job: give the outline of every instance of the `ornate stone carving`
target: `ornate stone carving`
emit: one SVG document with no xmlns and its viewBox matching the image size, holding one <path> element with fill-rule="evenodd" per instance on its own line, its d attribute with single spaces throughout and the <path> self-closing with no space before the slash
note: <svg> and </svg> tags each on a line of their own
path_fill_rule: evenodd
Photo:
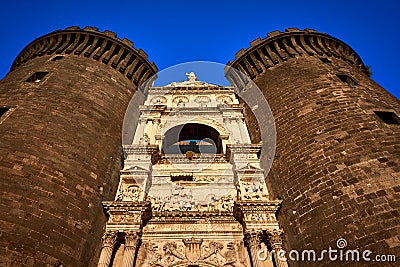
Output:
<svg viewBox="0 0 400 267">
<path fill-rule="evenodd" d="M 219 96 L 215 99 L 219 102 L 226 104 L 228 104 L 228 105 L 233 103 L 233 99 L 230 97 L 226 95 L 221 95 L 223 96 Z"/>
<path fill-rule="evenodd" d="M 237 241 L 235 242 L 229 242 L 227 245 L 227 250 L 224 254 L 224 257 L 226 261 L 224 265 L 224 266 L 243 267 L 247 267 L 249 266 L 246 260 L 247 258 L 245 252 L 246 254 L 244 247 L 243 242 Z"/>
<path fill-rule="evenodd" d="M 143 224 L 151 217 L 150 202 L 146 202 L 116 201 L 104 201 L 103 204 L 104 207 L 109 216 L 107 224 L 107 229 L 115 229 L 117 230 L 126 228 L 124 227 L 127 225 L 138 227 Z"/>
<path fill-rule="evenodd" d="M 165 104 L 167 102 L 167 98 L 166 98 L 162 96 L 158 96 L 153 98 L 150 100 L 150 103 L 155 104 Z"/>
<path fill-rule="evenodd" d="M 140 188 L 136 186 L 132 185 L 127 187 L 125 192 L 124 195 L 124 200 L 133 201 L 139 201 L 142 192 L 141 188 Z"/>
<path fill-rule="evenodd" d="M 107 231 L 103 234 L 102 239 L 102 243 L 103 247 L 108 247 L 113 248 L 117 242 L 117 232 L 115 231 Z"/>
<path fill-rule="evenodd" d="M 157 164 L 167 164 L 186 163 L 190 162 L 195 163 L 226 163 L 227 161 L 226 157 L 223 155 L 219 155 L 209 154 L 211 155 L 204 154 L 200 155 L 202 154 L 195 153 L 190 161 L 185 155 L 177 154 L 175 155 L 171 154 L 167 156 L 163 155 L 160 156 L 158 160 Z"/>
<path fill-rule="evenodd" d="M 115 214 L 112 214 L 109 219 L 110 224 L 111 223 L 118 224 L 132 223 L 136 223 L 140 222 L 141 214 L 140 212 L 133 212 L 132 211 L 128 212 Z"/>
<path fill-rule="evenodd" d="M 145 242 L 147 243 L 143 243 L 142 247 L 143 248 L 139 250 L 137 261 L 137 266 L 140 267 L 145 267 L 162 266 L 161 263 L 162 256 L 160 252 L 159 253 L 159 248 L 157 244 L 153 242 Z"/>
<path fill-rule="evenodd" d="M 193 237 L 189 239 L 183 239 L 183 243 L 185 244 L 185 255 L 188 260 L 192 263 L 195 263 L 200 258 L 201 254 L 201 245 L 203 241 L 202 239 L 196 239 Z"/>
<path fill-rule="evenodd" d="M 221 243 L 213 241 L 212 241 L 208 243 L 210 244 L 204 246 L 203 249 L 203 255 L 201 255 L 200 259 L 203 260 L 207 259 L 220 253 L 224 247 Z"/>
<path fill-rule="evenodd" d="M 216 87 L 218 86 L 214 85 L 204 82 L 200 81 L 198 81 L 196 75 L 192 72 L 188 73 L 186 73 L 186 75 L 188 79 L 187 81 L 177 82 L 172 82 L 172 83 L 167 85 L 166 87 Z"/>
<path fill-rule="evenodd" d="M 262 212 L 260 213 L 254 213 L 244 214 L 244 220 L 250 222 L 251 222 L 266 223 L 264 222 L 272 223 L 276 222 L 276 219 L 274 214 L 270 214 Z"/>
<path fill-rule="evenodd" d="M 132 247 L 136 249 L 137 246 L 139 242 L 141 234 L 137 231 L 127 231 L 125 234 L 125 246 L 128 247 Z"/>
<path fill-rule="evenodd" d="M 198 204 L 194 204 L 191 202 L 191 198 L 187 191 L 179 190 L 173 191 L 172 196 L 167 196 L 161 199 L 152 198 L 152 210 L 158 212 L 171 212 L 182 211 L 205 212 L 233 212 L 234 202 L 236 196 L 236 192 L 234 189 L 226 195 L 216 199 L 214 197 L 211 193 L 207 199 L 210 203 L 202 205 Z M 179 187 L 176 188 L 179 189 Z"/>
<path fill-rule="evenodd" d="M 139 187 L 135 185 L 126 186 L 124 183 L 119 190 L 119 191 L 116 198 L 117 201 L 138 201 L 143 200 L 143 190 Z"/>
<path fill-rule="evenodd" d="M 182 96 L 178 96 L 176 97 L 171 101 L 176 105 L 179 106 L 185 105 L 183 104 L 190 101 L 189 100 L 187 97 Z"/>
<path fill-rule="evenodd" d="M 244 235 L 244 239 L 247 244 L 250 248 L 254 248 L 261 249 L 261 241 L 263 237 L 263 235 L 262 231 L 252 230 L 248 231 L 246 231 Z"/>
<path fill-rule="evenodd" d="M 171 255 L 179 259 L 185 259 L 185 255 L 184 255 L 178 251 L 177 250 L 177 246 L 176 242 L 167 242 L 163 247 L 163 251 L 164 251 L 166 256 Z"/>
<path fill-rule="evenodd" d="M 211 102 L 211 99 L 207 96 L 199 96 L 195 98 L 195 102 L 200 103 L 206 103 Z"/>
<path fill-rule="evenodd" d="M 102 247 L 98 264 L 98 267 L 106 267 L 109 265 L 114 247 L 117 242 L 117 232 L 115 231 L 106 231 L 103 236 L 102 239 Z"/>
<path fill-rule="evenodd" d="M 196 74 L 195 76 L 194 72 L 189 72 L 191 73 L 186 73 L 186 75 L 188 79 L 189 82 L 194 83 L 197 79 Z"/>
<path fill-rule="evenodd" d="M 282 248 L 283 239 L 282 238 L 284 232 L 280 229 L 275 229 L 273 230 L 267 230 L 267 234 L 268 242 L 273 249 L 278 250 Z"/>
<path fill-rule="evenodd" d="M 137 266 L 142 267 L 158 266 L 163 267 L 174 266 L 177 264 L 187 265 L 204 263 L 208 266 L 250 267 L 243 242 L 238 240 L 226 242 L 222 243 L 223 242 L 210 241 L 205 243 L 200 239 L 193 238 L 183 239 L 182 242 L 172 241 L 159 241 L 157 244 L 153 242 L 145 242 L 139 251 L 138 255 Z M 159 247 L 163 247 L 162 251 L 160 251 Z"/>
</svg>

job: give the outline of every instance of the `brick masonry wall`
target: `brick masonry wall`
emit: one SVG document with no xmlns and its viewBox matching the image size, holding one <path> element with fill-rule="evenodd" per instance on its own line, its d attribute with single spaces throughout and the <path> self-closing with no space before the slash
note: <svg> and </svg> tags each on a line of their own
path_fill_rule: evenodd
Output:
<svg viewBox="0 0 400 267">
<path fill-rule="evenodd" d="M 0 125 L 0 199 L 0 266 L 77 266 L 96 266 L 105 222 L 101 201 L 111 199 L 115 194 L 120 166 L 122 121 L 129 101 L 136 88 L 130 80 L 111 67 L 95 60 L 70 54 L 57 61 L 51 61 L 52 55 L 46 55 L 29 60 L 9 73 L 0 83 L 0 106 L 17 107 Z M 35 71 L 48 71 L 42 82 L 34 83 L 23 82 Z"/>
<path fill-rule="evenodd" d="M 328 57 L 331 63 L 323 63 L 317 55 L 290 58 L 257 74 L 252 78 L 262 91 L 274 114 L 277 130 L 277 149 L 272 169 L 268 175 L 267 180 L 274 197 L 282 197 L 283 203 L 278 217 L 285 231 L 286 249 L 313 249 L 319 251 L 330 248 L 336 248 L 336 240 L 341 237 L 348 241 L 348 249 L 372 250 L 374 254 L 395 254 L 399 261 L 400 249 L 400 189 L 399 185 L 400 173 L 400 125 L 388 125 L 376 116 L 373 111 L 393 111 L 400 115 L 400 104 L 398 100 L 373 81 L 358 67 L 337 57 Z M 259 136 L 253 116 L 246 116 L 249 131 L 254 141 L 258 140 Z M 352 87 L 341 81 L 335 74 L 349 74 L 358 84 Z M 307 265 L 323 266 L 327 265 L 332 266 L 336 263 L 325 261 Z M 291 266 L 301 266 L 305 263 L 290 262 Z M 337 266 L 355 263 L 337 262 Z M 386 264 L 378 266 L 390 266 L 390 262 Z M 236 60 L 233 65 L 237 64 L 241 60 Z M 251 112 L 247 107 L 247 115 Z"/>
</svg>

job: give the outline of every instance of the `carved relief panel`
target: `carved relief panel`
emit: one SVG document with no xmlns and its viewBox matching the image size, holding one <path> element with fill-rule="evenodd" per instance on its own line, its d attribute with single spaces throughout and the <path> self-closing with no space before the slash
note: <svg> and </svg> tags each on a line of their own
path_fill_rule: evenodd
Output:
<svg viewBox="0 0 400 267">
<path fill-rule="evenodd" d="M 191 237 L 193 238 L 178 240 L 173 240 L 151 241 L 143 242 L 138 252 L 137 265 L 139 267 L 150 267 L 161 266 L 165 267 L 174 266 L 185 266 L 195 264 L 201 266 L 205 264 L 208 266 L 221 266 L 244 267 L 251 267 L 248 255 L 243 242 L 239 240 L 231 241 L 207 241 Z"/>
</svg>

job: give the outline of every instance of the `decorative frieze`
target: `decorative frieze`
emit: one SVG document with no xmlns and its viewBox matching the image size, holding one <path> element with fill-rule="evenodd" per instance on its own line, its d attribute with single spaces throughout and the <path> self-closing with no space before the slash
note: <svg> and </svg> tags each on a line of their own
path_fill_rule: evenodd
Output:
<svg viewBox="0 0 400 267">
<path fill-rule="evenodd" d="M 243 242 L 239 240 L 227 241 L 206 241 L 193 237 L 178 241 L 164 240 L 144 242 L 139 250 L 137 264 L 138 267 L 151 266 L 173 266 L 177 264 L 186 265 L 199 265 L 206 264 L 209 266 L 232 266 L 251 267 Z"/>
</svg>

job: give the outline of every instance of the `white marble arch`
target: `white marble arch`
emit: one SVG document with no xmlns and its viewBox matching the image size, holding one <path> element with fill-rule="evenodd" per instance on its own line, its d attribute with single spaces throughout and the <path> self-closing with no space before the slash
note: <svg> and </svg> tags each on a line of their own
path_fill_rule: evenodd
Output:
<svg viewBox="0 0 400 267">
<path fill-rule="evenodd" d="M 232 143 L 232 138 L 229 131 L 225 128 L 223 124 L 217 121 L 217 120 L 199 117 L 198 118 L 194 118 L 189 120 L 190 121 L 169 121 L 165 124 L 162 125 L 161 134 L 162 139 L 163 139 L 166 133 L 171 129 L 177 126 L 183 126 L 188 123 L 195 123 L 208 126 L 211 127 L 217 131 L 220 135 L 220 136 L 222 143 L 222 150 L 224 154 L 226 151 L 226 145 Z"/>
<path fill-rule="evenodd" d="M 166 132 L 174 127 L 181 125 L 183 126 L 184 124 L 191 123 L 195 123 L 209 126 L 213 128 L 217 131 L 218 131 L 220 135 L 224 136 L 228 136 L 230 139 L 229 132 L 224 126 L 224 125 L 216 120 L 204 118 L 198 117 L 200 118 L 194 118 L 187 121 L 188 120 L 182 121 L 168 121 L 167 124 L 162 125 L 162 129 L 161 133 L 163 136 Z"/>
</svg>

